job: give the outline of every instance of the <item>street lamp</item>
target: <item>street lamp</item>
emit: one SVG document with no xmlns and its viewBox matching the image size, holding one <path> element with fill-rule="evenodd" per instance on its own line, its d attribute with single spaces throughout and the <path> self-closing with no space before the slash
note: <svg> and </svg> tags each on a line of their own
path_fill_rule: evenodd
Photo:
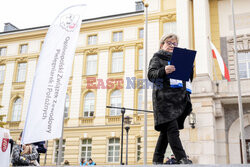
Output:
<svg viewBox="0 0 250 167">
<path fill-rule="evenodd" d="M 126 134 L 126 165 L 128 165 L 128 133 L 130 128 L 131 120 L 132 118 L 128 116 L 127 115 L 124 119 Z"/>
<path fill-rule="evenodd" d="M 189 116 L 189 124 L 190 124 L 192 129 L 196 128 L 195 127 L 196 121 L 196 114 L 193 112 L 191 112 Z"/>
</svg>

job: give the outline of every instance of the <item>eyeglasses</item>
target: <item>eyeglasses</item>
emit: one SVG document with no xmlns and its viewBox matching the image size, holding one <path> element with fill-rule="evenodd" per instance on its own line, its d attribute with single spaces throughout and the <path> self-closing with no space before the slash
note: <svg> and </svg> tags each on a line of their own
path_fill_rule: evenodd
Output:
<svg viewBox="0 0 250 167">
<path fill-rule="evenodd" d="M 165 41 L 166 44 L 170 46 L 174 46 L 174 47 L 178 46 L 178 43 L 173 43 L 169 41 Z"/>
</svg>

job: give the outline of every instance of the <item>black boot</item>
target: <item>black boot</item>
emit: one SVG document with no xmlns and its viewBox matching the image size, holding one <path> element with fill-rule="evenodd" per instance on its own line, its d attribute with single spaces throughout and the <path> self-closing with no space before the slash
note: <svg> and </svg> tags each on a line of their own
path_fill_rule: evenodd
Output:
<svg viewBox="0 0 250 167">
<path fill-rule="evenodd" d="M 179 164 L 193 164 L 191 163 L 193 162 L 185 157 L 183 158 L 180 160 L 179 159 Z"/>
</svg>

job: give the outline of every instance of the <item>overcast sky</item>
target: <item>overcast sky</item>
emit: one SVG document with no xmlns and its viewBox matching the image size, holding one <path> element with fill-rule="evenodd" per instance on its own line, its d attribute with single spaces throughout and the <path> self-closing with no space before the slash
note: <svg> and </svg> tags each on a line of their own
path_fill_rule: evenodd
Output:
<svg viewBox="0 0 250 167">
<path fill-rule="evenodd" d="M 84 4 L 88 5 L 84 9 L 84 13 L 86 17 L 82 18 L 84 19 L 110 15 L 135 11 L 135 1 L 139 0 L 1 0 L 0 5 L 0 32 L 4 31 L 4 24 L 9 22 L 16 26 L 16 27 L 20 29 L 41 26 L 50 25 L 58 14 L 64 9 L 69 6 L 77 4 Z"/>
</svg>

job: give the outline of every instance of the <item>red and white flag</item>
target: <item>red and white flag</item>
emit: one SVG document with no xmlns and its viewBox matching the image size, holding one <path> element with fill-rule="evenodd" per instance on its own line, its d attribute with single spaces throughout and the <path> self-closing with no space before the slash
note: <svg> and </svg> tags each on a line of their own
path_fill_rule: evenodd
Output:
<svg viewBox="0 0 250 167">
<path fill-rule="evenodd" d="M 229 81 L 230 81 L 230 78 L 228 68 L 227 69 L 226 65 L 223 60 L 220 54 L 212 42 L 210 40 L 210 43 L 212 51 L 213 58 L 217 59 L 219 66 L 221 72 L 224 77 Z"/>
</svg>

